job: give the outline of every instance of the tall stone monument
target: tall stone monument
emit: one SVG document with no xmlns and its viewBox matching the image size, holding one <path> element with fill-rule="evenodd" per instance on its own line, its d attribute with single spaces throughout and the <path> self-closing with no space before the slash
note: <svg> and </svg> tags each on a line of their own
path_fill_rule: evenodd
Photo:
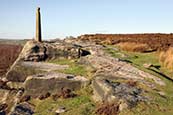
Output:
<svg viewBox="0 0 173 115">
<path fill-rule="evenodd" d="M 36 13 L 36 34 L 35 39 L 37 42 L 41 42 L 42 41 L 41 34 L 41 20 L 40 7 L 38 7 Z"/>
</svg>

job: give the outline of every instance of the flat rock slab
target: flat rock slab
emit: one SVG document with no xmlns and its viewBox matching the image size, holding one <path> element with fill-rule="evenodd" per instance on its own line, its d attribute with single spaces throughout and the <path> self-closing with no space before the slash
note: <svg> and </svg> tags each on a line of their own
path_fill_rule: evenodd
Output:
<svg viewBox="0 0 173 115">
<path fill-rule="evenodd" d="M 43 94 L 48 93 L 48 92 L 52 94 L 59 93 L 64 88 L 65 88 L 69 89 L 73 91 L 74 90 L 79 89 L 84 86 L 88 83 L 88 80 L 85 78 L 80 76 L 76 76 L 68 74 L 58 73 L 47 73 L 45 74 L 40 74 L 27 77 L 27 78 L 24 83 L 25 91 L 25 95 L 30 95 L 34 97 L 36 97 Z"/>
<path fill-rule="evenodd" d="M 28 67 L 32 67 L 36 69 L 40 69 L 41 70 L 51 72 L 49 71 L 59 70 L 66 69 L 70 66 L 66 65 L 59 65 L 50 63 L 42 62 L 33 62 L 25 61 L 20 64 L 23 66 Z"/>
<path fill-rule="evenodd" d="M 142 96 L 141 93 L 142 93 L 142 89 L 137 88 L 129 85 L 125 83 L 115 82 L 109 81 L 111 80 L 103 79 L 98 77 L 93 80 L 92 85 L 94 93 L 93 97 L 95 101 L 100 102 L 104 102 L 108 103 L 117 102 L 117 103 L 121 101 L 121 105 L 122 103 L 122 102 L 129 106 L 127 107 L 132 107 L 136 105 L 139 101 L 146 101 L 147 98 Z"/>
<path fill-rule="evenodd" d="M 91 55 L 81 58 L 80 62 L 85 64 L 89 64 L 98 70 L 97 71 L 95 74 L 97 76 L 101 75 L 106 75 L 115 76 L 113 77 L 117 78 L 132 79 L 142 81 L 146 79 L 151 79 L 157 84 L 161 85 L 165 85 L 165 83 L 159 78 L 143 71 L 142 71 L 128 63 L 124 61 L 117 58 L 109 57 L 111 56 L 101 55 Z"/>
<path fill-rule="evenodd" d="M 10 70 L 6 76 L 6 77 L 9 81 L 16 82 L 24 82 L 28 76 L 33 75 L 40 73 L 50 72 L 52 71 L 61 70 L 65 69 L 69 67 L 68 65 L 59 65 L 51 63 L 43 62 L 38 62 L 24 61 L 21 61 L 17 62 L 13 68 L 13 69 Z"/>
</svg>

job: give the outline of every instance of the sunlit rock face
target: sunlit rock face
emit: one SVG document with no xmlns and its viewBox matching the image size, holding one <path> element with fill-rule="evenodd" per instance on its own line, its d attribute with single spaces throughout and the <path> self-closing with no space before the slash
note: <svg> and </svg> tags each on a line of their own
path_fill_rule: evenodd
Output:
<svg viewBox="0 0 173 115">
<path fill-rule="evenodd" d="M 86 54 L 88 52 L 82 49 L 81 48 L 81 47 L 70 43 L 60 42 L 49 43 L 47 42 L 41 43 L 33 41 L 29 41 L 25 46 L 21 54 L 21 59 L 25 61 L 43 61 L 47 59 L 64 58 L 72 59 L 76 58 L 80 58 L 79 57 Z"/>
<path fill-rule="evenodd" d="M 25 80 L 24 85 L 25 89 L 25 93 L 26 95 L 30 95 L 36 97 L 42 94 L 44 94 L 48 92 L 52 94 L 55 94 L 59 92 L 64 88 L 72 90 L 72 91 L 75 90 L 79 89 L 87 85 L 88 81 L 87 79 L 81 76 L 76 76 L 68 74 L 58 73 L 48 73 L 44 74 L 41 74 L 30 76 Z"/>
</svg>

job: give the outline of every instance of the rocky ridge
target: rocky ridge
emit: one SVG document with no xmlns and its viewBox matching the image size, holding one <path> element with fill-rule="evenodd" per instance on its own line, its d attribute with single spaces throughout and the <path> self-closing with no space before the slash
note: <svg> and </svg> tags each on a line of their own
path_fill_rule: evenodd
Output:
<svg viewBox="0 0 173 115">
<path fill-rule="evenodd" d="M 129 63 L 119 59 L 110 56 L 104 52 L 105 46 L 96 44 L 94 43 L 78 41 L 79 40 L 66 41 L 50 42 L 46 42 L 40 43 L 33 41 L 29 41 L 27 42 L 18 58 L 6 75 L 6 79 L 7 85 L 10 89 L 17 91 L 13 95 L 14 98 L 18 99 L 24 95 L 29 95 L 34 98 L 49 92 L 49 93 L 53 94 L 61 91 L 62 88 L 66 88 L 73 91 L 78 90 L 91 84 L 93 90 L 93 94 L 92 96 L 95 102 L 102 103 L 106 103 L 115 102 L 119 104 L 119 112 L 126 108 L 130 108 L 136 106 L 138 102 L 145 101 L 149 100 L 148 97 L 144 96 L 145 90 L 134 85 L 126 83 L 122 83 L 117 80 L 122 80 L 131 81 L 144 84 L 149 88 L 154 89 L 155 85 L 164 86 L 165 84 L 161 79 L 150 74 L 140 70 L 133 66 Z M 57 71 L 65 69 L 70 67 L 67 65 L 61 65 L 49 63 L 44 61 L 64 58 L 69 59 L 77 59 L 79 64 L 89 66 L 95 69 L 95 73 L 93 74 L 92 79 L 88 79 L 84 76 L 75 75 L 62 73 Z M 30 115 L 34 113 L 34 107 L 25 103 L 20 103 L 18 100 L 12 103 L 14 104 L 13 109 L 10 109 L 11 115 L 16 114 Z M 6 99 L 4 99 L 4 102 L 8 103 L 8 100 L 5 100 L 12 95 L 8 95 Z M 18 88 L 8 85 L 10 84 L 16 84 Z M 19 92 L 23 91 L 20 96 L 16 96 Z M 150 83 L 148 79 L 154 81 L 154 84 Z M 24 110 L 27 113 L 23 113 Z"/>
</svg>

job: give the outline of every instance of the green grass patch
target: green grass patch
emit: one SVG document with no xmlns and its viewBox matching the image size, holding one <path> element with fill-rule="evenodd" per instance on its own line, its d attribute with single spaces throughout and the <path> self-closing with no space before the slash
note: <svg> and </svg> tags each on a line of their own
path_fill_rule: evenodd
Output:
<svg viewBox="0 0 173 115">
<path fill-rule="evenodd" d="M 77 96 L 73 98 L 64 99 L 60 98 L 59 99 L 55 101 L 50 97 L 44 100 L 33 99 L 29 102 L 32 103 L 34 106 L 35 104 L 35 114 L 33 115 L 55 115 L 55 112 L 58 107 L 65 107 L 67 111 L 66 112 L 61 114 L 62 115 L 94 115 L 95 108 L 95 104 L 92 100 L 90 96 L 90 88 L 86 88 L 88 89 L 81 89 L 80 91 L 76 92 L 78 96 Z"/>
</svg>

